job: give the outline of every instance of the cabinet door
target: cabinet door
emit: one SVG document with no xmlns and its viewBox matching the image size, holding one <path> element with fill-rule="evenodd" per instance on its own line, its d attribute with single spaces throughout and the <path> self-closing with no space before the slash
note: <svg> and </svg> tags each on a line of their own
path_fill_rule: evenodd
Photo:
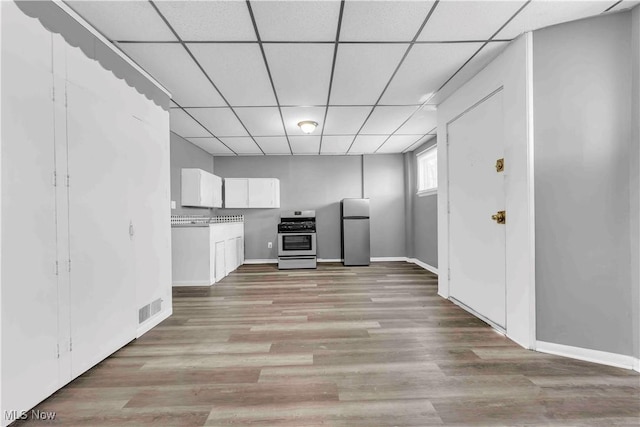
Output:
<svg viewBox="0 0 640 427">
<path fill-rule="evenodd" d="M 129 145 L 136 143 L 126 131 L 129 117 L 120 113 L 122 106 L 108 103 L 95 94 L 69 83 L 67 88 L 68 160 L 70 178 L 69 195 L 69 238 L 71 265 L 70 280 L 71 334 L 73 343 L 72 360 L 72 376 L 77 376 L 134 338 L 136 334 L 137 317 L 133 244 L 131 234 L 133 226 L 128 195 L 132 171 L 129 161 Z"/>
<path fill-rule="evenodd" d="M 225 208 L 245 208 L 249 207 L 249 192 L 248 179 L 244 178 L 226 178 L 224 183 L 225 203 Z"/>
<path fill-rule="evenodd" d="M 200 206 L 205 207 L 214 207 L 215 205 L 214 199 L 215 183 L 214 175 L 210 174 L 205 171 L 199 171 L 200 183 Z"/>
<path fill-rule="evenodd" d="M 244 262 L 244 240 L 242 236 L 238 236 L 237 238 L 236 236 L 236 247 L 237 251 L 236 262 L 236 268 L 243 264 Z"/>
<path fill-rule="evenodd" d="M 274 180 L 270 178 L 253 178 L 249 180 L 249 207 L 254 208 L 270 208 L 275 207 L 274 192 Z"/>
<path fill-rule="evenodd" d="M 233 271 L 234 271 L 237 266 L 236 261 L 237 263 L 237 258 L 236 239 L 233 237 L 228 237 L 225 243 L 225 247 L 226 253 L 225 252 L 226 273 L 227 275 Z"/>
<path fill-rule="evenodd" d="M 218 282 L 223 279 L 226 275 L 225 258 L 225 242 L 226 241 L 222 240 L 215 243 L 215 281 Z"/>
<path fill-rule="evenodd" d="M 212 175 L 213 179 L 213 207 L 217 208 L 221 208 L 223 206 L 222 201 L 222 178 L 218 177 L 219 176 Z"/>
<path fill-rule="evenodd" d="M 51 35 L 35 20 L 24 15 L 13 2 L 1 2 L 2 59 L 1 162 L 2 229 L 0 235 L 2 247 L 2 317 L 1 323 L 2 355 L 2 410 L 28 410 L 58 388 L 58 277 L 56 273 L 56 228 L 55 205 L 56 188 L 53 184 L 54 158 L 54 138 L 51 59 Z M 65 267 L 59 263 L 58 270 Z"/>
</svg>

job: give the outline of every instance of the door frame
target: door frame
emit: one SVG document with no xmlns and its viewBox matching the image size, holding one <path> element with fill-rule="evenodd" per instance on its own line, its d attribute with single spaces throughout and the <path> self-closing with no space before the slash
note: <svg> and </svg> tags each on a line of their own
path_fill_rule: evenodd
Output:
<svg viewBox="0 0 640 427">
<path fill-rule="evenodd" d="M 534 349 L 536 344 L 535 273 L 535 232 L 533 122 L 532 75 L 532 33 L 526 33 L 509 44 L 503 52 L 474 77 L 438 106 L 438 141 L 448 148 L 438 153 L 438 182 L 438 266 L 440 274 L 437 293 L 444 298 L 450 299 L 449 231 L 449 173 L 448 138 L 447 125 L 499 91 L 503 92 L 505 171 L 505 208 L 507 213 L 505 274 L 506 278 L 506 336 L 525 348 Z"/>
</svg>

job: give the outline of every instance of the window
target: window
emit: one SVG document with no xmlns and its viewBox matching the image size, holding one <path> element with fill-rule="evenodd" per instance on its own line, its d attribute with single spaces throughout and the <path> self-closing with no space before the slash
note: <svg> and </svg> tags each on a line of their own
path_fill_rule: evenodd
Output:
<svg viewBox="0 0 640 427">
<path fill-rule="evenodd" d="M 437 192 L 437 146 L 435 145 L 427 149 L 417 155 L 417 195 L 423 195 L 432 194 Z"/>
</svg>

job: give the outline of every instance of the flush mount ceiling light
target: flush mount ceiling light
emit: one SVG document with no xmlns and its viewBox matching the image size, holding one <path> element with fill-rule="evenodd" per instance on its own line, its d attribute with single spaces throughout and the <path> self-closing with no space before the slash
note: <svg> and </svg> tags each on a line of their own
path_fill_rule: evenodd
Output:
<svg viewBox="0 0 640 427">
<path fill-rule="evenodd" d="M 317 122 L 309 120 L 305 120 L 298 123 L 298 125 L 301 129 L 303 133 L 308 134 L 312 133 L 316 128 L 318 124 Z"/>
</svg>

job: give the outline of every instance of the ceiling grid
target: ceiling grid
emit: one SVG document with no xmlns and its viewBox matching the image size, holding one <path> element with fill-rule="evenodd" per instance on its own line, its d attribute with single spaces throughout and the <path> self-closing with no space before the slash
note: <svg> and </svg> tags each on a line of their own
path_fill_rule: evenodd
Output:
<svg viewBox="0 0 640 427">
<path fill-rule="evenodd" d="M 537 0 L 513 0 L 506 2 L 478 0 L 455 1 L 365 0 L 238 0 L 176 1 L 132 0 L 125 2 L 101 2 L 85 0 L 63 0 L 157 80 L 170 89 L 174 97 L 171 107 L 171 131 L 215 155 L 342 154 L 399 153 L 411 151 L 435 135 L 437 105 L 498 55 L 515 38 L 523 32 L 604 13 L 614 13 L 640 4 L 640 0 L 545 1 Z M 315 134 L 305 136 L 296 125 L 300 120 L 313 120 L 319 124 Z"/>
</svg>

